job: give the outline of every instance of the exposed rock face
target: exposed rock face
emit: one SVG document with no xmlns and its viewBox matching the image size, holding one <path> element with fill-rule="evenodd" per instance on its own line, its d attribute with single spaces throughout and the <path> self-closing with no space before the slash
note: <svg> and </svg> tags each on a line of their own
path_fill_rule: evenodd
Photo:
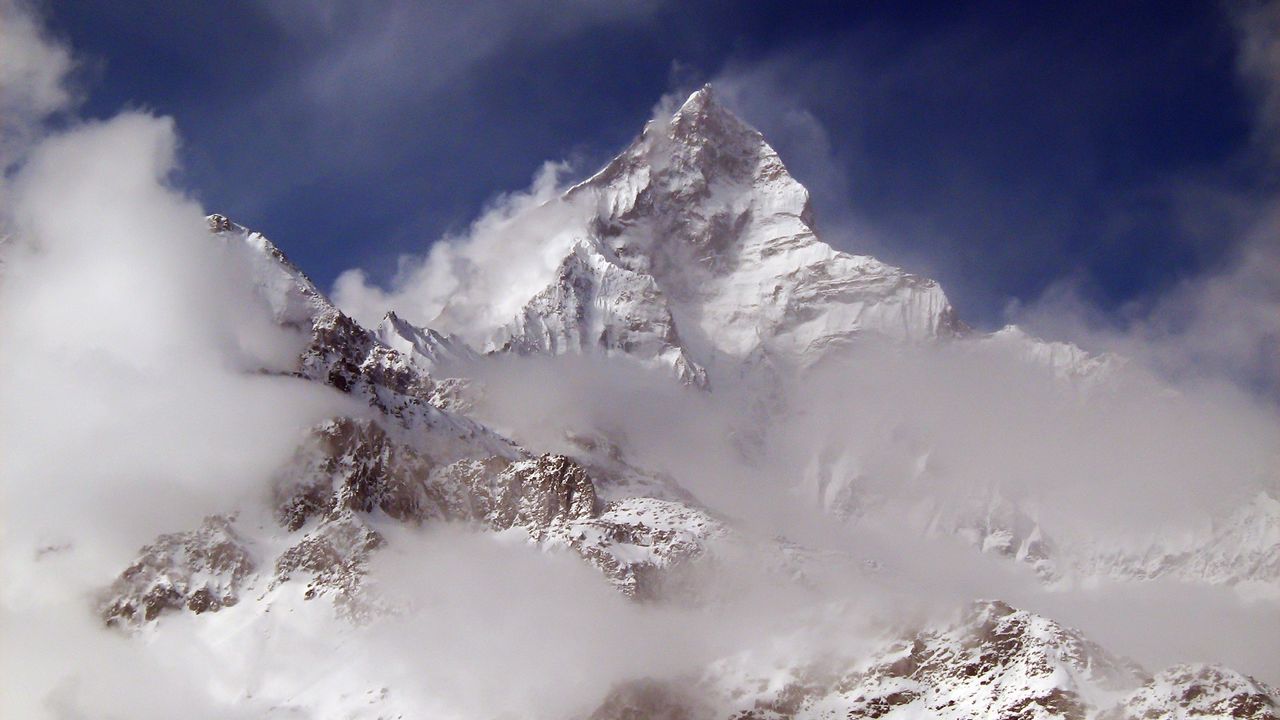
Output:
<svg viewBox="0 0 1280 720">
<path fill-rule="evenodd" d="M 557 523 L 592 517 L 598 513 L 595 489 L 583 468 L 569 458 L 559 455 L 544 455 L 539 458 L 512 463 L 495 476 L 473 474 L 472 495 L 476 512 L 494 528 L 525 527 L 536 532 Z"/>
<path fill-rule="evenodd" d="M 432 459 L 406 444 L 392 440 L 385 429 L 375 421 L 339 418 L 317 428 L 310 441 L 298 454 L 296 461 L 284 469 L 275 486 L 277 519 L 290 531 L 299 529 L 313 517 L 335 519 L 348 512 L 370 513 L 376 509 L 397 520 L 419 522 L 430 513 L 433 505 L 448 505 L 449 498 L 433 497 L 426 480 L 434 465 Z"/>
<path fill-rule="evenodd" d="M 317 517 L 324 523 L 378 511 L 395 520 L 418 525 L 434 521 L 468 522 L 494 530 L 524 529 L 532 540 L 554 546 L 567 546 L 585 557 L 628 595 L 640 594 L 646 577 L 652 582 L 661 571 L 703 552 L 707 539 L 724 529 L 704 513 L 677 502 L 635 498 L 603 506 L 591 477 L 581 465 L 567 456 L 550 454 L 513 462 L 498 456 L 460 460 L 438 467 L 411 449 L 393 441 L 373 422 L 344 420 L 328 424 L 317 436 L 323 450 L 317 454 L 304 454 L 310 461 L 291 466 L 277 497 L 278 518 L 283 526 L 294 531 Z"/>
<path fill-rule="evenodd" d="M 353 512 L 368 514 L 377 511 L 397 521 L 418 524 L 432 520 L 481 522 L 497 530 L 521 526 L 535 531 L 569 519 L 593 516 L 597 511 L 594 485 L 581 466 L 565 456 L 549 455 L 513 462 L 500 456 L 461 459 L 442 466 L 404 440 L 394 438 L 376 421 L 341 418 L 317 428 L 312 443 L 300 452 L 296 461 L 285 468 L 276 489 L 277 518 L 288 530 L 297 530 L 313 518 L 332 520 Z"/>
<path fill-rule="evenodd" d="M 637 498 L 604 506 L 586 469 L 568 456 L 549 454 L 513 461 L 500 456 L 461 459 L 443 466 L 373 421 L 340 418 L 321 425 L 277 478 L 274 515 L 285 532 L 302 534 L 275 559 L 269 590 L 291 581 L 306 581 L 304 598 L 331 597 L 339 611 L 353 618 L 366 615 L 370 605 L 360 591 L 371 554 L 386 543 L 375 527 L 379 519 L 415 525 L 437 522 L 461 522 L 492 530 L 523 529 L 531 541 L 578 552 L 628 596 L 649 596 L 665 571 L 704 552 L 706 539 L 726 532 L 717 520 L 678 502 Z M 152 621 L 165 609 L 215 610 L 238 600 L 237 592 L 252 576 L 256 566 L 227 521 L 213 517 L 197 532 L 165 535 L 143 550 L 141 559 L 120 577 L 103 612 L 109 622 L 120 617 L 133 624 Z"/>
<path fill-rule="evenodd" d="M 141 550 L 137 561 L 122 572 L 105 593 L 99 612 L 108 625 L 134 626 L 154 620 L 166 611 L 185 609 L 195 613 L 214 612 L 240 601 L 242 591 L 256 569 L 255 561 L 245 539 L 234 530 L 231 519 L 220 516 L 209 516 L 197 530 L 162 535 Z"/>
</svg>

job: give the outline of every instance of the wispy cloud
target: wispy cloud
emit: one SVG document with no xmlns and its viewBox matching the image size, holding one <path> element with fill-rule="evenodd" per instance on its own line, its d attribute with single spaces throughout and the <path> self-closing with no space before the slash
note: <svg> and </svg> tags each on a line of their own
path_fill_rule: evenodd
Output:
<svg viewBox="0 0 1280 720">
<path fill-rule="evenodd" d="M 70 82 L 73 60 L 69 48 L 53 38 L 23 0 L 4 0 L 0 5 L 0 14 L 5 19 L 0 25 L 0 102 L 0 172 L 5 173 L 22 157 L 36 135 L 41 122 L 50 116 L 69 109 L 77 98 Z"/>
<path fill-rule="evenodd" d="M 1229 6 L 1238 38 L 1239 50 L 1237 55 L 1238 71 L 1253 92 L 1256 104 L 1254 134 L 1259 144 L 1268 147 L 1272 153 L 1280 153 L 1280 2 L 1242 3 Z M 1280 163 L 1280 154 L 1273 159 Z"/>
</svg>

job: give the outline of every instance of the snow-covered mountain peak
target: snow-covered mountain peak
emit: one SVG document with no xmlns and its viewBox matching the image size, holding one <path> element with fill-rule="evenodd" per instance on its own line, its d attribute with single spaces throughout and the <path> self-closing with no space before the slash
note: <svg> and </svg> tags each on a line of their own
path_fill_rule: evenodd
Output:
<svg viewBox="0 0 1280 720">
<path fill-rule="evenodd" d="M 809 193 L 791 174 L 764 137 L 723 105 L 709 86 L 693 93 L 671 117 L 651 121 L 628 148 L 592 177 L 569 190 L 560 202 L 583 203 L 591 209 L 581 236 L 550 286 L 536 294 L 512 322 L 497 332 L 490 348 L 559 354 L 599 348 L 607 353 L 625 353 L 674 367 L 682 379 L 724 366 L 732 375 L 763 357 L 786 366 L 810 366 L 830 349 L 869 335 L 910 342 L 956 335 L 962 327 L 939 285 L 871 258 L 843 253 L 822 242 L 814 230 Z"/>
<path fill-rule="evenodd" d="M 639 142 L 651 152 L 650 161 L 662 168 L 665 164 L 662 154 L 667 154 L 687 171 L 696 169 L 704 180 L 750 180 L 757 166 L 764 161 L 785 173 L 778 155 L 760 132 L 739 118 L 720 101 L 709 84 L 692 94 L 670 118 L 661 118 L 647 124 Z"/>
<path fill-rule="evenodd" d="M 749 130 L 751 129 L 726 110 L 719 101 L 711 84 L 707 83 L 690 95 L 675 113 L 672 119 L 705 117 L 713 115 L 717 115 Z"/>
<path fill-rule="evenodd" d="M 619 227 L 648 220 L 654 225 L 647 237 L 627 237 L 628 242 L 609 242 L 634 269 L 670 274 L 685 262 L 723 272 L 734 270 L 733 256 L 741 252 L 741 224 L 750 215 L 790 225 L 791 234 L 812 234 L 812 215 L 808 191 L 790 175 L 778 155 L 759 131 L 746 124 L 716 99 L 709 85 L 693 94 L 671 117 L 650 121 L 633 144 L 590 179 L 569 191 L 570 196 L 593 191 L 597 198 L 596 231 L 604 238 L 620 238 Z M 775 232 L 770 234 L 778 238 L 788 233 Z"/>
</svg>

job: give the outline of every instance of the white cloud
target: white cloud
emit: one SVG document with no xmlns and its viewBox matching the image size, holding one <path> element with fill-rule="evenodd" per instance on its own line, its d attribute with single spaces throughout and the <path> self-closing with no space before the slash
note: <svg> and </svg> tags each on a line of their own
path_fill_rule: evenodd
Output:
<svg viewBox="0 0 1280 720">
<path fill-rule="evenodd" d="M 0 408 L 0 492 L 4 635 L 30 639 L 30 643 L 4 643 L 2 661 L 7 681 L 27 691 L 5 694 L 6 715 L 36 717 L 30 704 L 66 683 L 93 683 L 91 662 L 126 662 L 110 654 L 117 646 L 90 631 L 88 598 L 157 533 L 191 528 L 205 514 L 260 500 L 269 473 L 289 457 L 306 427 L 343 408 L 336 395 L 301 381 L 258 374 L 257 369 L 289 369 L 303 339 L 273 326 L 268 305 L 254 293 L 244 256 L 210 236 L 200 207 L 166 185 L 176 140 L 170 120 L 131 113 L 48 138 L 36 145 L 14 180 L 5 205 L 15 222 L 0 278 Z M 27 658 L 31 647 L 47 647 L 50 654 Z M 52 663 L 73 656 L 83 657 L 85 664 Z M 47 547 L 65 548 L 49 557 L 40 551 Z"/>
<path fill-rule="evenodd" d="M 1237 39 L 1237 72 L 1254 96 L 1253 127 L 1255 142 L 1244 163 L 1262 168 L 1262 182 L 1243 193 L 1198 182 L 1176 196 L 1177 222 L 1216 246 L 1226 248 L 1221 260 L 1197 275 L 1185 278 L 1156 296 L 1134 304 L 1117 319 L 1094 308 L 1084 299 L 1076 278 L 1065 278 L 1047 289 L 1040 299 L 1026 308 L 1013 307 L 1013 318 L 1050 336 L 1069 337 L 1086 346 L 1111 349 L 1136 358 L 1176 380 L 1230 381 L 1250 392 L 1280 400 L 1280 198 L 1267 183 L 1280 165 L 1280 36 L 1280 2 L 1239 4 L 1231 8 Z"/>
<path fill-rule="evenodd" d="M 526 302 L 553 279 L 554 273 L 573 243 L 585 235 L 588 207 L 581 202 L 557 202 L 565 189 L 558 179 L 566 168 L 562 164 L 545 163 L 527 191 L 499 196 L 463 236 L 441 238 L 424 256 L 403 256 L 389 291 L 370 284 L 362 270 L 348 270 L 336 280 L 333 296 L 338 305 L 362 323 L 376 324 L 389 309 L 414 322 L 447 333 L 457 333 L 477 346 L 482 346 L 489 331 L 511 320 Z"/>
<path fill-rule="evenodd" d="M 40 128 L 43 115 L 67 107 L 63 73 L 72 66 L 65 51 L 44 41 L 36 19 L 7 6 L 4 21 L 6 70 L 27 85 L 19 99 L 28 105 L 21 155 L 6 178 L 0 205 L 11 235 L 0 250 L 0 465 L 0 569 L 5 579 L 0 594 L 0 659 L 6 686 L 1 714 L 14 717 L 101 716 L 101 708 L 75 706 L 82 689 L 101 699 L 112 688 L 122 712 L 131 705 L 161 715 L 178 707 L 193 679 L 142 657 L 140 650 L 108 637 L 93 623 L 90 597 L 145 543 L 161 532 L 190 528 L 205 513 L 227 511 L 259 497 L 268 473 L 289 457 L 306 427 L 344 407 L 336 394 L 290 378 L 261 374 L 259 370 L 290 370 L 304 338 L 275 326 L 265 300 L 256 294 L 243 247 L 222 244 L 210 235 L 201 207 L 169 184 L 178 141 L 171 119 L 130 112 L 48 136 Z M 143 694 L 103 686 L 104 666 L 155 671 Z"/>
<path fill-rule="evenodd" d="M 4 0 L 0 5 L 0 75 L 0 159 L 0 171 L 4 171 L 19 158 L 40 122 L 48 116 L 70 108 L 75 98 L 67 80 L 73 66 L 70 50 L 63 44 L 51 38 L 36 15 L 30 11 L 25 0 Z"/>
</svg>

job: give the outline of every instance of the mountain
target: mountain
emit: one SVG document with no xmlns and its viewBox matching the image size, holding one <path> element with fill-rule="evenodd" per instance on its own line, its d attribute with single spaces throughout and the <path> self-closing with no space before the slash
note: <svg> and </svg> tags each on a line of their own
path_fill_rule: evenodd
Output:
<svg viewBox="0 0 1280 720">
<path fill-rule="evenodd" d="M 478 347 L 389 313 L 371 330 L 344 313 L 267 238 L 220 215 L 209 216 L 211 240 L 243 251 L 277 324 L 307 339 L 292 374 L 347 396 L 355 409 L 314 426 L 271 480 L 265 506 L 211 508 L 203 524 L 157 536 L 104 590 L 96 605 L 102 622 L 126 634 L 153 637 L 191 616 L 230 637 L 283 635 L 297 608 L 326 604 L 352 629 L 401 611 L 381 590 L 373 566 L 398 543 L 413 557 L 416 529 L 453 526 L 583 562 L 600 580 L 643 611 L 715 614 L 732 603 L 743 564 L 770 589 L 804 592 L 830 577 L 893 581 L 896 570 L 872 546 L 816 549 L 763 531 L 711 505 L 684 485 L 685 473 L 644 466 L 626 435 L 609 428 L 550 427 L 564 438 L 556 448 L 537 447 L 484 420 L 489 365 L 516 356 L 596 355 L 646 365 L 698 402 L 751 375 L 761 383 L 738 388 L 754 405 L 730 423 L 745 466 L 806 410 L 787 395 L 788 383 L 864 342 L 911 354 L 935 346 L 1004 353 L 1074 392 L 1103 392 L 1126 367 L 1122 359 L 1032 337 L 1013 327 L 985 336 L 964 325 L 937 283 L 869 258 L 837 251 L 818 238 L 808 195 L 758 132 L 739 120 L 705 86 L 668 118 L 651 121 L 631 145 L 599 172 L 552 201 L 588 209 L 553 277 Z M 658 668 L 592 691 L 598 701 L 577 716 L 595 718 L 1029 718 L 1277 718 L 1277 692 L 1249 676 L 1214 665 L 1179 665 L 1154 675 L 1056 621 L 996 600 L 982 600 L 951 616 L 910 623 L 886 619 L 869 648 L 864 638 L 817 653 L 799 645 L 780 661 L 764 652 L 730 652 L 689 672 Z M 983 491 L 966 501 L 934 498 L 900 521 L 898 532 L 947 538 L 1028 567 L 1048 585 L 1079 576 L 1137 582 L 1164 576 L 1207 585 L 1280 587 L 1280 505 L 1265 491 L 1206 535 L 1135 551 L 1065 546 L 1021 498 Z M 434 712 L 376 674 L 338 666 L 308 674 L 305 691 L 284 692 L 267 679 L 240 699 L 266 716 L 422 717 Z M 811 458 L 775 480 L 831 517 L 850 524 L 888 510 L 864 481 L 874 469 L 835 441 L 804 448 Z M 912 480 L 935 473 L 928 451 L 909 438 Z M 764 623 L 735 632 L 768 647 L 786 644 Z M 225 641 L 216 657 L 234 664 L 234 642 Z"/>
</svg>

